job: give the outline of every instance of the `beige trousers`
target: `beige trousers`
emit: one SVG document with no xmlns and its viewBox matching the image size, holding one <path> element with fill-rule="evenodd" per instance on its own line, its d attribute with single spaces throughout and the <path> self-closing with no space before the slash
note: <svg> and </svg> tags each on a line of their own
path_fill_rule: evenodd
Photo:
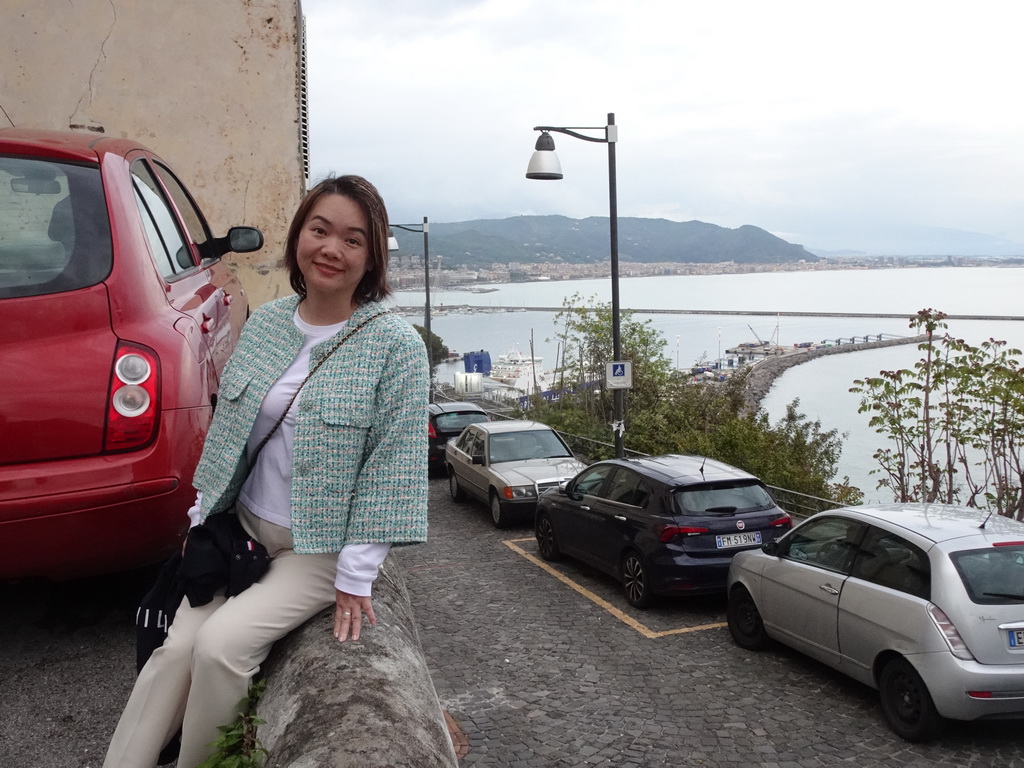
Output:
<svg viewBox="0 0 1024 768">
<path fill-rule="evenodd" d="M 220 736 L 218 726 L 233 723 L 238 712 L 238 703 L 247 696 L 249 682 L 267 656 L 274 642 L 335 602 L 334 581 L 338 554 L 294 554 L 290 530 L 264 521 L 239 504 L 235 507 L 246 530 L 267 548 L 272 560 L 269 570 L 260 581 L 241 594 L 227 599 L 220 593 L 211 603 L 193 609 L 185 598 L 176 613 L 164 644 L 154 652 L 140 673 L 108 748 L 104 768 L 154 768 L 160 752 L 180 727 L 182 731 L 182 745 L 177 768 L 194 768 L 214 752 L 209 745 Z"/>
</svg>

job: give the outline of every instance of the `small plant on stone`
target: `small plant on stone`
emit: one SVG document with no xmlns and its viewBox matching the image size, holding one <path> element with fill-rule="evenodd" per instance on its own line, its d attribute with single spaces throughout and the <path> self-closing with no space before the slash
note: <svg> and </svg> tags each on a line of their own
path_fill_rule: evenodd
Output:
<svg viewBox="0 0 1024 768">
<path fill-rule="evenodd" d="M 257 727 L 265 722 L 256 715 L 256 706 L 265 689 L 266 680 L 262 679 L 250 685 L 247 697 L 240 701 L 238 707 L 241 714 L 233 725 L 220 726 L 221 735 L 211 744 L 216 750 L 210 757 L 198 766 L 198 768 L 261 768 L 269 754 L 257 738 Z"/>
</svg>

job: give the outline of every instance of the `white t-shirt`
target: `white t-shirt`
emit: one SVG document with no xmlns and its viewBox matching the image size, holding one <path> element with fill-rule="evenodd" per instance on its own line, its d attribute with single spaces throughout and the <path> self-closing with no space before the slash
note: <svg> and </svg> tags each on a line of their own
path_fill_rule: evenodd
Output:
<svg viewBox="0 0 1024 768">
<path fill-rule="evenodd" d="M 290 504 L 295 413 L 302 396 L 300 392 L 277 430 L 262 449 L 239 494 L 240 501 L 258 517 L 279 526 L 290 528 Z M 296 310 L 293 319 L 297 327 L 305 335 L 305 340 L 293 362 L 270 388 L 261 405 L 248 440 L 247 449 L 250 458 L 260 443 L 280 417 L 285 407 L 309 373 L 311 349 L 344 329 L 345 322 L 324 326 L 311 325 L 303 321 Z M 390 548 L 391 543 L 345 545 L 339 554 L 335 584 L 336 589 L 353 595 L 370 596 L 373 581 Z M 193 526 L 199 521 L 199 498 L 189 512 Z"/>
</svg>

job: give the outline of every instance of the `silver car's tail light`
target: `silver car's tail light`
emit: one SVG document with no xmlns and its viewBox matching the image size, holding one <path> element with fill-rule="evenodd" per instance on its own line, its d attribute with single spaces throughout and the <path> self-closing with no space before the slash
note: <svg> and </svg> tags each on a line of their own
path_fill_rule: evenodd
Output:
<svg viewBox="0 0 1024 768">
<path fill-rule="evenodd" d="M 974 660 L 974 657 L 953 623 L 945 613 L 934 604 L 928 604 L 928 613 L 946 642 L 952 654 L 957 658 L 964 660 Z"/>
</svg>

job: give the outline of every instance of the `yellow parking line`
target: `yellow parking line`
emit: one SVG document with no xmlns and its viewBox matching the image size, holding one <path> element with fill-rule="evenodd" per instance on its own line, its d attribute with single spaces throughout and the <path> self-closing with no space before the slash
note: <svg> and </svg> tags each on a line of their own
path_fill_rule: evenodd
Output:
<svg viewBox="0 0 1024 768">
<path fill-rule="evenodd" d="M 650 639 L 654 639 L 666 636 L 727 627 L 726 623 L 721 622 L 691 627 L 683 627 L 671 630 L 659 631 L 652 630 L 592 592 L 574 581 L 547 563 L 518 546 L 519 542 L 533 541 L 533 538 L 528 537 L 514 540 L 505 540 L 504 544 L 512 550 L 530 562 L 536 565 L 580 594 L 590 600 L 645 637 Z"/>
</svg>

